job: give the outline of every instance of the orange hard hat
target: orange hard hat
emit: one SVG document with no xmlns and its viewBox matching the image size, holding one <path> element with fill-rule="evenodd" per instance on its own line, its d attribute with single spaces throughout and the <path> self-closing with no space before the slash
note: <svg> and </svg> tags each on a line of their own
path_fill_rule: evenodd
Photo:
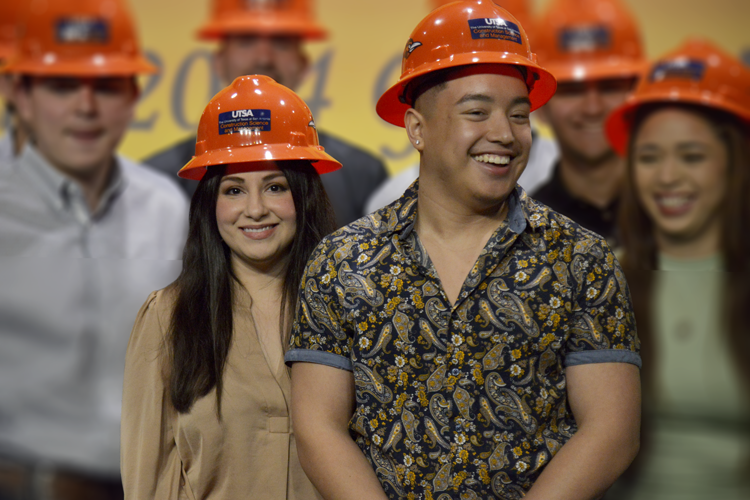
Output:
<svg viewBox="0 0 750 500">
<path fill-rule="evenodd" d="M 25 8 L 25 3 L 8 0 L 3 0 L 0 4 L 0 62 L 6 59 L 11 55 L 13 51 L 17 35 L 18 22 L 21 14 L 21 10 Z"/>
<path fill-rule="evenodd" d="M 606 134 L 615 151 L 624 156 L 627 151 L 633 118 L 640 107 L 652 103 L 689 103 L 718 109 L 733 114 L 750 124 L 750 71 L 739 61 L 710 42 L 702 39 L 690 39 L 675 50 L 660 58 L 651 65 L 647 76 L 643 78 L 632 95 L 608 117 L 605 127 Z"/>
<path fill-rule="evenodd" d="M 266 35 L 281 35 L 296 36 L 309 40 L 318 40 L 326 38 L 327 34 L 326 30 L 317 23 L 313 16 L 311 0 L 213 0 L 212 18 L 198 31 L 198 38 L 210 40 L 222 38 L 229 35 L 257 34 Z"/>
<path fill-rule="evenodd" d="M 412 105 L 407 94 L 407 86 L 416 79 L 440 70 L 462 66 L 484 64 L 497 64 L 525 68 L 526 78 L 532 110 L 539 108 L 551 98 L 557 88 L 554 77 L 536 63 L 536 57 L 530 50 L 527 35 L 517 19 L 507 11 L 489 0 L 468 0 L 448 4 L 432 11 L 414 29 L 404 51 L 402 61 L 402 73 L 399 81 L 381 96 L 376 106 L 377 114 L 386 121 L 398 126 L 404 127 L 404 114 Z"/>
<path fill-rule="evenodd" d="M 177 174 L 183 178 L 198 180 L 202 178 L 208 166 L 244 163 L 249 171 L 267 166 L 268 162 L 284 160 L 309 160 L 319 174 L 330 172 L 340 168 L 341 164 L 325 152 L 319 141 L 312 114 L 302 99 L 290 89 L 263 75 L 240 76 L 213 97 L 206 107 L 199 122 L 195 155 Z"/>
<path fill-rule="evenodd" d="M 156 68 L 147 61 L 140 52 L 133 21 L 123 0 L 32 0 L 24 12 L 25 16 L 21 21 L 17 49 L 3 69 L 7 72 L 22 74 L 70 76 L 124 76 L 155 72 Z"/>
<path fill-rule="evenodd" d="M 532 33 L 533 24 L 532 19 L 531 5 L 531 0 L 492 0 L 494 3 L 510 12 L 520 23 L 524 28 L 527 35 L 532 42 L 532 47 L 534 37 Z M 434 9 L 447 4 L 458 0 L 431 0 L 432 8 Z"/>
<path fill-rule="evenodd" d="M 534 46 L 540 63 L 560 81 L 572 81 L 638 77 L 648 64 L 643 54 L 639 29 L 632 15 L 618 0 L 552 0 L 545 12 L 539 17 L 535 29 Z"/>
</svg>

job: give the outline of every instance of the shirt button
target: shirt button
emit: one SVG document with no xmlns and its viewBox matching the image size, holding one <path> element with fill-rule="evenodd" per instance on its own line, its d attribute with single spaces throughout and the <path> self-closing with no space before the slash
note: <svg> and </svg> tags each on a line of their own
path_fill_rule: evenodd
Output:
<svg viewBox="0 0 750 500">
<path fill-rule="evenodd" d="M 459 376 L 460 372 L 461 371 L 457 368 L 453 368 L 451 372 L 453 376 Z"/>
</svg>

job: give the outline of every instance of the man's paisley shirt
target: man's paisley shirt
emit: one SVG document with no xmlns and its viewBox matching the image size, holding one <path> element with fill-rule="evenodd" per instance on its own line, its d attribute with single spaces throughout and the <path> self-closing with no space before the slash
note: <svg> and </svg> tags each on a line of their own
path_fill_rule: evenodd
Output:
<svg viewBox="0 0 750 500">
<path fill-rule="evenodd" d="M 528 197 L 519 186 L 509 197 L 509 215 L 489 240 L 464 283 L 456 304 L 450 305 L 436 273 L 413 228 L 416 217 L 416 182 L 398 201 L 325 237 L 310 259 L 303 280 L 287 363 L 298 361 L 320 363 L 353 371 L 357 407 L 348 427 L 391 498 L 455 499 L 488 498 L 520 499 L 553 456 L 577 430 L 566 400 L 566 366 L 602 362 L 627 362 L 640 366 L 639 347 L 628 289 L 620 266 L 602 238 Z"/>
</svg>

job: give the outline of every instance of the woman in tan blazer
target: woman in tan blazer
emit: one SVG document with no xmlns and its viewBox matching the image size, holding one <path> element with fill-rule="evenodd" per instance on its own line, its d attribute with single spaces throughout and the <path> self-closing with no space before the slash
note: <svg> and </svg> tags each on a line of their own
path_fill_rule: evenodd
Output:
<svg viewBox="0 0 750 500">
<path fill-rule="evenodd" d="M 137 316 L 126 358 L 121 441 L 121 469 L 126 499 L 308 499 L 321 498 L 303 472 L 298 461 L 290 417 L 290 379 L 282 358 L 306 260 L 321 237 L 335 229 L 334 216 L 318 174 L 340 168 L 340 164 L 321 150 L 310 111 L 297 95 L 265 76 L 240 77 L 210 101 L 200 121 L 195 157 L 180 172 L 180 177 L 201 180 L 191 202 L 188 239 L 184 253 L 182 274 L 169 288 L 152 293 Z"/>
</svg>

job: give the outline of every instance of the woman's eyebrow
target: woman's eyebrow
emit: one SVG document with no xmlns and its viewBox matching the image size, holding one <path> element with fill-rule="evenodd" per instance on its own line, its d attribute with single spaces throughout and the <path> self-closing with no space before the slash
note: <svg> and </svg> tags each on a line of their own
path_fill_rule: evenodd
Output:
<svg viewBox="0 0 750 500">
<path fill-rule="evenodd" d="M 263 177 L 263 180 L 266 181 L 281 176 L 281 177 L 285 177 L 286 176 L 282 173 L 284 172 L 277 171 L 279 172 L 272 172 Z"/>
<path fill-rule="evenodd" d="M 241 177 L 237 176 L 227 176 L 223 178 L 222 177 L 221 183 L 227 182 L 235 182 L 244 184 L 245 180 Z"/>
</svg>

